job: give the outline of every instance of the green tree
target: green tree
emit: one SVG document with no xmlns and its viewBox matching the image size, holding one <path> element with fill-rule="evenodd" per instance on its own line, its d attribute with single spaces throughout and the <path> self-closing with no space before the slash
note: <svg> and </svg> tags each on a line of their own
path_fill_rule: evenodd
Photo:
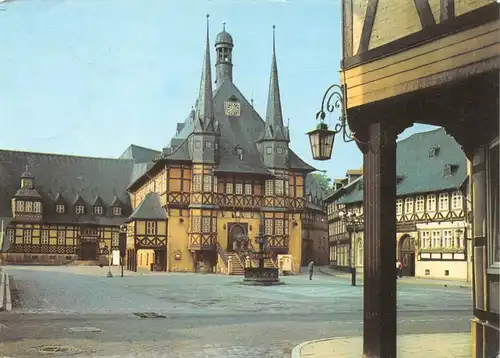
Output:
<svg viewBox="0 0 500 358">
<path fill-rule="evenodd" d="M 329 176 L 324 173 L 314 173 L 312 174 L 326 195 L 327 196 L 331 195 L 333 193 L 333 189 L 332 180 Z"/>
</svg>

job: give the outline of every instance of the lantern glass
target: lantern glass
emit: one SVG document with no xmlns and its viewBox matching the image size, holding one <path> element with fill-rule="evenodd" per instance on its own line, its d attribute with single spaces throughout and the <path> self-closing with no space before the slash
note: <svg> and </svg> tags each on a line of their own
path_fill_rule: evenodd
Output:
<svg viewBox="0 0 500 358">
<path fill-rule="evenodd" d="M 312 151 L 313 159 L 321 161 L 330 159 L 333 147 L 335 132 L 324 127 L 313 130 L 307 133 L 309 137 L 311 149 Z"/>
</svg>

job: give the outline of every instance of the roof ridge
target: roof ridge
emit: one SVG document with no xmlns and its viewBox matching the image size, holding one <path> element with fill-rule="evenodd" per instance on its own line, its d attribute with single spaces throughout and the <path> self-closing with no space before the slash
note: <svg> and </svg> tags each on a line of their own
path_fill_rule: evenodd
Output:
<svg viewBox="0 0 500 358">
<path fill-rule="evenodd" d="M 87 156 L 70 154 L 56 153 L 37 152 L 31 151 L 14 150 L 4 149 L 0 149 L 0 152 L 5 152 L 18 153 L 34 155 L 47 156 L 67 157 L 71 158 L 92 159 L 106 160 L 117 161 L 129 161 L 133 162 L 133 160 L 131 159 L 120 158 L 106 157 L 99 157 Z"/>
<path fill-rule="evenodd" d="M 429 135 L 439 131 L 444 131 L 444 128 L 442 127 L 438 127 L 437 129 L 433 129 L 428 131 L 417 132 L 413 133 L 407 137 L 397 141 L 397 144 L 401 143 L 417 136 L 420 136 Z"/>
</svg>

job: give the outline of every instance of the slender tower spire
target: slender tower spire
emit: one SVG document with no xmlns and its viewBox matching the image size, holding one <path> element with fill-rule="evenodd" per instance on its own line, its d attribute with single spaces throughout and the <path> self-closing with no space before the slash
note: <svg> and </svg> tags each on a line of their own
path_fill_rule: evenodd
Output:
<svg viewBox="0 0 500 358">
<path fill-rule="evenodd" d="M 206 131 L 211 132 L 215 130 L 215 123 L 213 103 L 213 97 L 210 56 L 209 33 L 209 14 L 207 14 L 206 45 L 202 70 L 198 99 L 196 109 L 196 122 L 195 129 L 199 131 Z"/>
<path fill-rule="evenodd" d="M 289 141 L 288 130 L 284 127 L 280 95 L 276 55 L 275 32 L 275 27 L 273 24 L 273 42 L 272 59 L 268 99 L 265 126 L 266 128 L 262 136 L 261 140 L 280 140 Z"/>
</svg>

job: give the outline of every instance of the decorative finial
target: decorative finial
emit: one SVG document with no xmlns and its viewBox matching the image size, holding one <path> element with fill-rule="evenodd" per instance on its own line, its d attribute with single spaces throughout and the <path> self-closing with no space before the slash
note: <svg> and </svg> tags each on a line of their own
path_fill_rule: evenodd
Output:
<svg viewBox="0 0 500 358">
<path fill-rule="evenodd" d="M 207 12 L 206 16 L 207 20 L 207 36 L 208 38 L 209 28 L 209 16 L 210 16 Z"/>
<path fill-rule="evenodd" d="M 288 122 L 287 125 L 289 128 L 290 124 L 290 118 L 288 118 Z"/>
<path fill-rule="evenodd" d="M 254 107 L 254 100 L 255 99 L 251 98 L 251 106 Z"/>
<path fill-rule="evenodd" d="M 273 54 L 275 51 L 275 27 L 277 26 L 273 25 Z"/>
<path fill-rule="evenodd" d="M 29 170 L 29 165 L 26 165 L 25 168 L 25 169 L 26 174 Z"/>
<path fill-rule="evenodd" d="M 223 26 L 223 31 L 225 31 L 225 29 L 226 21 L 224 21 L 222 22 Z"/>
</svg>

